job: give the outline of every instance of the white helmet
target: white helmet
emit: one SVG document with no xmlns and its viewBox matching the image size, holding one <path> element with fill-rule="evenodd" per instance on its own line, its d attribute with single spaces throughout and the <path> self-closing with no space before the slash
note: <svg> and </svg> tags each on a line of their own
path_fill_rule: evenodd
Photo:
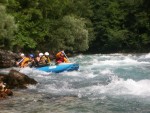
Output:
<svg viewBox="0 0 150 113">
<path fill-rule="evenodd" d="M 46 53 L 44 54 L 48 56 L 50 54 L 48 52 L 44 52 Z"/>
<path fill-rule="evenodd" d="M 43 56 L 43 53 L 39 53 L 39 56 Z"/>
<path fill-rule="evenodd" d="M 24 53 L 21 53 L 20 56 L 23 56 L 21 57 L 25 56 Z"/>
</svg>

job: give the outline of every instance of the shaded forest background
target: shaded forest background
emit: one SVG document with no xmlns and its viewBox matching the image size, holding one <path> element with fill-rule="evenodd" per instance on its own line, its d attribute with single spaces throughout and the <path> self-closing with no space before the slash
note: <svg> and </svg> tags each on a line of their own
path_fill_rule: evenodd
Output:
<svg viewBox="0 0 150 113">
<path fill-rule="evenodd" d="M 51 51 L 57 51 L 61 49 L 69 50 L 78 52 L 99 53 L 122 52 L 150 52 L 150 0 L 0 0 L 0 48 L 3 49 L 11 50 L 16 52 L 20 50 L 24 50 L 28 51 L 32 50 Z"/>
</svg>

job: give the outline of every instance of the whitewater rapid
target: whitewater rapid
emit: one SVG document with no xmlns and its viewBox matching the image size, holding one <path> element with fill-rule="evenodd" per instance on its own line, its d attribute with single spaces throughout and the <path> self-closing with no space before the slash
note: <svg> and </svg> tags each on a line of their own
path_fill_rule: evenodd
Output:
<svg viewBox="0 0 150 113">
<path fill-rule="evenodd" d="M 118 53 L 114 54 L 108 54 L 80 55 L 76 56 L 68 59 L 72 62 L 79 63 L 80 66 L 78 71 L 67 72 L 59 73 L 50 73 L 39 71 L 35 69 L 31 68 L 24 68 L 20 69 L 16 69 L 25 74 L 35 79 L 38 83 L 37 85 L 29 85 L 27 89 L 22 91 L 27 95 L 23 95 L 19 97 L 14 97 L 13 101 L 9 101 L 2 105 L 10 107 L 2 108 L 2 112 L 11 113 L 21 113 L 23 112 L 28 113 L 32 112 L 41 113 L 41 112 L 46 113 L 128 113 L 149 113 L 150 111 L 150 65 L 150 53 L 144 54 L 121 54 Z M 6 69 L 4 70 L 0 70 L 1 72 L 6 73 L 11 69 Z M 6 110 L 6 108 L 13 109 L 11 110 Z M 15 102 L 18 105 L 14 105 Z"/>
<path fill-rule="evenodd" d="M 96 54 L 94 55 L 80 55 L 76 57 L 69 59 L 73 62 L 79 63 L 80 67 L 79 71 L 67 72 L 56 74 L 43 72 L 28 68 L 20 70 L 20 72 L 24 73 L 36 79 L 39 83 L 37 86 L 29 86 L 29 89 L 33 89 L 38 91 L 39 92 L 44 92 L 57 95 L 75 95 L 81 98 L 82 97 L 99 98 L 99 96 L 104 95 L 130 95 L 141 96 L 141 97 L 145 96 L 150 96 L 150 70 L 148 69 L 150 66 L 150 54 L 137 55 L 127 54 L 110 54 L 106 55 L 102 54 Z"/>
</svg>

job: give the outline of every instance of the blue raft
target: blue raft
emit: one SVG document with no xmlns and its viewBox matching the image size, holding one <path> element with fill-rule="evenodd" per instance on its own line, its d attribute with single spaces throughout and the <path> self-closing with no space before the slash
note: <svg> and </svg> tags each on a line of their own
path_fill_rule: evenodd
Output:
<svg viewBox="0 0 150 113">
<path fill-rule="evenodd" d="M 50 72 L 58 73 L 66 71 L 72 71 L 80 69 L 79 68 L 79 64 L 69 63 L 63 63 L 53 66 L 50 65 L 41 67 L 36 67 L 36 69 L 41 71 Z"/>
</svg>

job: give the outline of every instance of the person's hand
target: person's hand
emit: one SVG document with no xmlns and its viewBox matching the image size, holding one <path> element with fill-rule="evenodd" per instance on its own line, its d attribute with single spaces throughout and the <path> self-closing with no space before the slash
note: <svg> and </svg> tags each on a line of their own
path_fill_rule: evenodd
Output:
<svg viewBox="0 0 150 113">
<path fill-rule="evenodd" d="M 17 67 L 19 64 L 19 62 L 16 62 Z"/>
</svg>

